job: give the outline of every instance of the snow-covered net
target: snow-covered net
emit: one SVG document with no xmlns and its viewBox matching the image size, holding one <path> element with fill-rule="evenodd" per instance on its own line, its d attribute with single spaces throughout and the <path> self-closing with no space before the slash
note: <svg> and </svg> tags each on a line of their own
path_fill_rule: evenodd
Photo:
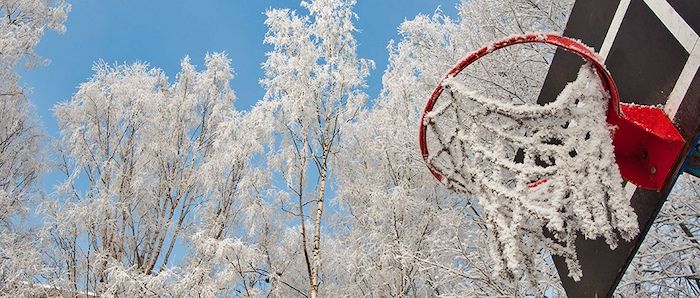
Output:
<svg viewBox="0 0 700 298">
<path fill-rule="evenodd" d="M 612 249 L 616 246 L 618 235 L 627 241 L 638 233 L 636 217 L 624 192 L 621 175 L 615 161 L 611 136 L 612 130 L 605 121 L 609 97 L 592 68 L 585 64 L 574 82 L 568 84 L 555 101 L 545 105 L 515 105 L 490 99 L 470 90 L 459 78 L 451 77 L 443 82 L 444 90 L 432 111 L 426 114 L 425 120 L 428 130 L 429 166 L 443 175 L 442 182 L 452 189 L 477 197 L 491 237 L 491 252 L 496 262 L 498 273 L 517 278 L 530 270 L 535 259 L 543 257 L 542 246 L 549 252 L 566 258 L 570 276 L 578 281 L 582 273 L 576 256 L 574 243 L 577 233 L 590 239 L 603 236 Z"/>
</svg>

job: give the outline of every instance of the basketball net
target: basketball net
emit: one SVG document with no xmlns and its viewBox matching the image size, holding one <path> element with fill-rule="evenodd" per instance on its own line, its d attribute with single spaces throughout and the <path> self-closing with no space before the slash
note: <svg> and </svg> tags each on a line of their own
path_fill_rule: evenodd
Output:
<svg viewBox="0 0 700 298">
<path fill-rule="evenodd" d="M 428 164 L 433 171 L 441 174 L 441 181 L 451 189 L 476 197 L 479 201 L 480 212 L 488 228 L 491 255 L 495 260 L 497 273 L 517 278 L 526 273 L 533 274 L 537 258 L 543 259 L 540 248 L 544 247 L 548 252 L 565 258 L 571 278 L 579 280 L 582 274 L 575 251 L 575 241 L 577 233 L 591 240 L 602 236 L 611 248 L 616 248 L 618 236 L 629 241 L 638 233 L 636 216 L 624 191 L 620 172 L 615 162 L 611 135 L 614 129 L 605 121 L 609 97 L 592 67 L 587 63 L 580 71 L 576 80 L 568 84 L 554 102 L 544 105 L 515 105 L 486 98 L 472 91 L 455 77 L 447 77 L 442 84 L 444 90 L 434 108 L 425 115 L 423 126 L 427 124 Z"/>
</svg>

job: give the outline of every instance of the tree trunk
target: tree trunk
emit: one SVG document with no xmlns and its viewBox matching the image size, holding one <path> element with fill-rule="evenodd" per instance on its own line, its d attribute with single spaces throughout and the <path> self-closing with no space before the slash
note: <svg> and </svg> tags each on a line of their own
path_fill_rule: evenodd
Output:
<svg viewBox="0 0 700 298">
<path fill-rule="evenodd" d="M 318 277 L 321 265 L 320 252 L 321 223 L 324 206 L 324 201 L 326 185 L 327 171 L 327 164 L 326 159 L 328 152 L 327 148 L 323 148 L 323 154 L 320 162 L 319 173 L 320 178 L 319 185 L 319 196 L 316 213 L 315 222 L 315 231 L 313 241 L 312 255 L 313 261 L 313 267 L 311 279 L 311 297 L 314 298 L 318 297 L 319 282 Z"/>
</svg>

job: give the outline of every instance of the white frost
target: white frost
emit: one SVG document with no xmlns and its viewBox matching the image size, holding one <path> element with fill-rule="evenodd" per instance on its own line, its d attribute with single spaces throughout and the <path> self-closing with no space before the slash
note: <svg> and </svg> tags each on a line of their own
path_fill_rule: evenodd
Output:
<svg viewBox="0 0 700 298">
<path fill-rule="evenodd" d="M 450 78 L 444 83 L 446 91 L 440 98 L 446 109 L 430 116 L 435 147 L 430 150 L 435 153 L 430 159 L 431 165 L 444 174 L 449 187 L 478 197 L 485 212 L 492 240 L 491 250 L 501 274 L 520 277 L 537 256 L 531 248 L 543 243 L 554 254 L 565 256 L 569 265 L 569 276 L 578 280 L 582 273 L 576 257 L 574 243 L 577 233 L 591 239 L 603 237 L 612 249 L 616 247 L 617 237 L 629 240 L 638 233 L 636 217 L 625 195 L 619 170 L 615 163 L 610 129 L 605 120 L 609 97 L 600 84 L 596 74 L 589 66 L 584 66 L 575 81 L 569 84 L 554 102 L 544 105 L 514 105 L 481 96 L 473 92 L 457 78 Z"/>
</svg>

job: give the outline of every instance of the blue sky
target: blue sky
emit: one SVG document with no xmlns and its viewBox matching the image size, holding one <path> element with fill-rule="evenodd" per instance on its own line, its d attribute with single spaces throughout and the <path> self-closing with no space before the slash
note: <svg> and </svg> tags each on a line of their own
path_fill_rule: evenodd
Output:
<svg viewBox="0 0 700 298">
<path fill-rule="evenodd" d="M 261 65 L 269 48 L 262 41 L 266 31 L 264 11 L 269 8 L 287 7 L 306 13 L 299 5 L 299 0 L 257 1 L 171 1 L 159 0 L 137 1 L 118 0 L 104 1 L 69 0 L 73 7 L 66 23 L 67 31 L 63 34 L 47 32 L 37 49 L 38 54 L 52 61 L 49 65 L 22 73 L 22 82 L 33 90 L 30 96 L 35 105 L 44 126 L 51 137 L 57 137 L 58 128 L 51 110 L 54 104 L 71 98 L 80 83 L 87 81 L 91 75 L 93 63 L 101 59 L 109 63 L 144 61 L 155 67 L 162 68 L 171 79 L 179 70 L 180 60 L 188 54 L 195 65 L 202 66 L 205 53 L 224 51 L 230 56 L 236 75 L 231 84 L 238 96 L 237 109 L 247 109 L 263 96 L 263 91 L 257 81 L 262 77 Z M 377 66 L 368 80 L 370 98 L 375 98 L 381 87 L 381 75 L 386 67 L 388 54 L 385 46 L 391 38 L 398 41 L 397 28 L 404 19 L 411 19 L 420 13 L 431 14 L 438 6 L 448 14 L 454 15 L 457 0 L 361 0 L 355 7 L 359 18 L 356 23 L 359 56 L 374 60 Z"/>
</svg>

